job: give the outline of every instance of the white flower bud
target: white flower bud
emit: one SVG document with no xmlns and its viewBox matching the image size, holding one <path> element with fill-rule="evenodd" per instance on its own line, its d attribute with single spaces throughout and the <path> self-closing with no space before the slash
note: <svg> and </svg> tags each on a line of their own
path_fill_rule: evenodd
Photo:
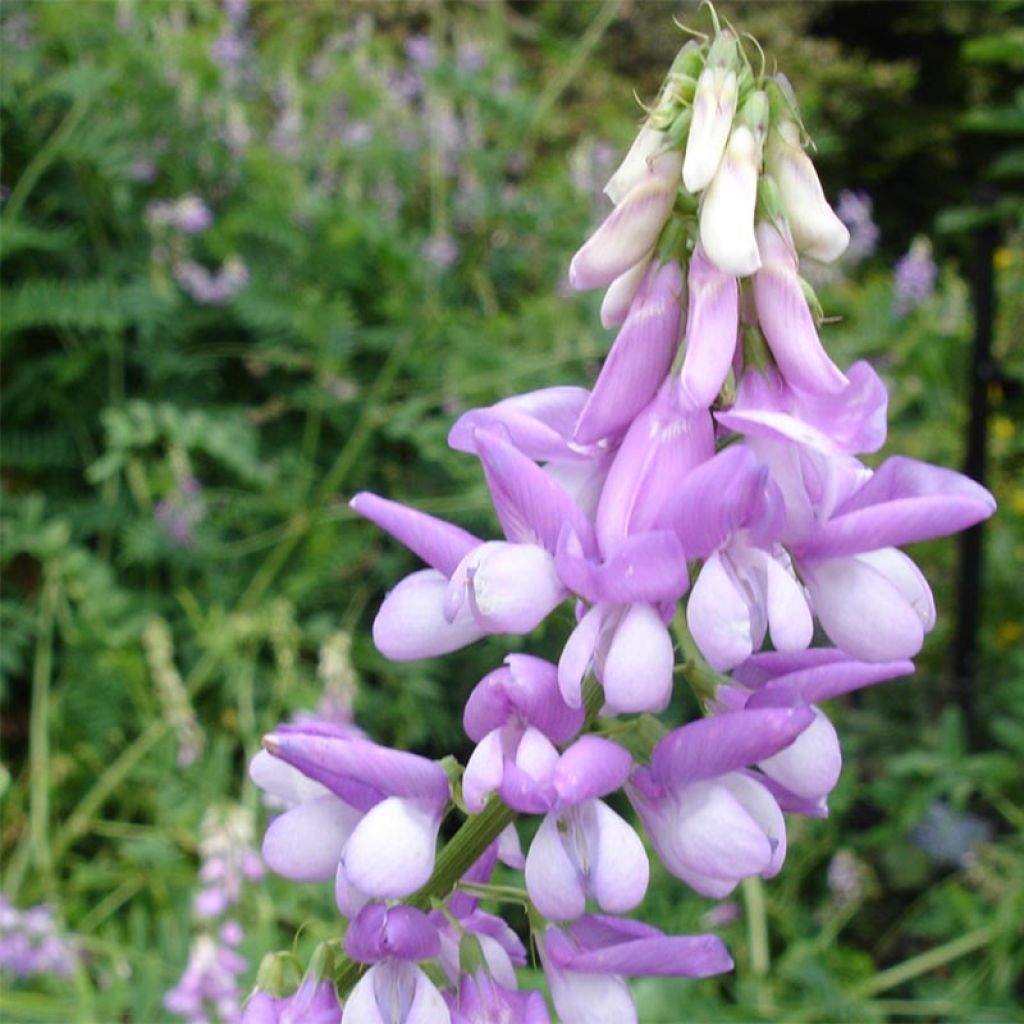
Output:
<svg viewBox="0 0 1024 1024">
<path fill-rule="evenodd" d="M 706 188 L 714 176 L 722 159 L 736 111 L 738 96 L 738 82 L 735 64 L 737 52 L 735 40 L 729 33 L 722 33 L 713 46 L 707 62 L 698 79 L 693 104 L 693 116 L 688 138 L 683 168 L 683 182 L 689 193 L 696 193 Z"/>
<path fill-rule="evenodd" d="M 739 125 L 732 131 L 721 165 L 705 193 L 700 215 L 700 240 L 708 259 L 724 273 L 737 277 L 752 275 L 761 265 L 755 233 L 754 220 L 761 155 L 761 148 L 753 132 L 745 125 Z"/>
<path fill-rule="evenodd" d="M 653 158 L 665 148 L 667 137 L 665 133 L 657 130 L 645 123 L 624 159 L 605 187 L 604 192 L 613 203 L 617 206 L 631 189 L 647 173 Z"/>
<path fill-rule="evenodd" d="M 778 185 L 784 212 L 798 251 L 822 262 L 832 262 L 844 252 L 849 242 L 849 231 L 828 204 L 812 162 L 801 146 L 799 126 L 791 121 L 784 121 L 770 132 L 766 152 L 766 169 Z"/>
</svg>

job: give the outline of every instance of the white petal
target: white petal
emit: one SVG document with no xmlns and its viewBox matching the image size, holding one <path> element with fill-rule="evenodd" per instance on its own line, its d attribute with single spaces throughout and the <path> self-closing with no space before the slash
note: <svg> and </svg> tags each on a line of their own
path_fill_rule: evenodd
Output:
<svg viewBox="0 0 1024 1024">
<path fill-rule="evenodd" d="M 342 864 L 345 875 L 349 882 L 372 897 L 379 899 L 399 899 L 413 893 L 428 880 L 434 865 L 436 840 L 440 822 L 432 812 L 417 800 L 391 797 L 373 807 L 355 829 L 342 854 Z"/>
<path fill-rule="evenodd" d="M 759 767 L 769 776 L 798 796 L 813 800 L 826 796 L 833 789 L 839 778 L 842 762 L 838 736 L 827 716 L 820 709 L 814 707 L 815 719 L 808 728 L 804 730 L 790 746 L 769 758 L 759 763 Z"/>
<path fill-rule="evenodd" d="M 672 639 L 659 614 L 652 606 L 645 604 L 632 604 L 616 628 L 600 673 L 608 708 L 614 714 L 637 712 L 659 713 L 666 708 L 671 697 L 674 654 Z"/>
<path fill-rule="evenodd" d="M 643 899 L 646 893 L 649 879 L 649 862 L 641 839 L 629 824 L 602 801 L 596 799 L 593 803 L 594 815 L 594 829 L 589 841 L 591 860 L 589 886 L 602 910 L 612 914 L 622 914 L 636 907 Z"/>
<path fill-rule="evenodd" d="M 578 918 L 584 911 L 586 902 L 582 878 L 563 844 L 558 813 L 551 813 L 545 816 L 527 854 L 525 869 L 525 880 L 530 899 L 543 916 L 551 920 L 562 921 Z"/>
<path fill-rule="evenodd" d="M 269 867 L 278 874 L 293 880 L 303 882 L 322 881 L 334 876 L 344 846 L 363 815 L 333 795 L 329 794 L 295 807 L 276 818 L 269 825 L 263 842 L 262 853 Z"/>
</svg>

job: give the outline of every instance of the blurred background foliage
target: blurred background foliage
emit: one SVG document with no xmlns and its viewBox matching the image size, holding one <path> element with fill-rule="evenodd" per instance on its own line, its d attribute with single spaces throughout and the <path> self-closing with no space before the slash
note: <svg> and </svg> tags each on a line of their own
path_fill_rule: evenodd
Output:
<svg viewBox="0 0 1024 1024">
<path fill-rule="evenodd" d="M 366 487 L 491 535 L 496 530 L 476 463 L 446 449 L 446 431 L 459 411 L 538 386 L 591 381 L 611 336 L 597 326 L 597 297 L 567 294 L 568 258 L 604 209 L 599 191 L 631 139 L 641 111 L 684 38 L 670 19 L 705 25 L 694 4 L 557 2 L 395 3 L 32 2 L 7 1 L 0 15 L 2 38 L 2 507 L 3 893 L 18 906 L 49 902 L 82 951 L 72 978 L 4 979 L 0 1010 L 6 1020 L 155 1021 L 188 956 L 200 825 L 208 808 L 239 803 L 263 820 L 244 769 L 264 730 L 321 702 L 326 687 L 376 740 L 438 756 L 469 751 L 459 722 L 465 695 L 514 645 L 497 637 L 444 661 L 390 665 L 373 650 L 368 628 L 384 590 L 415 565 L 409 555 L 351 516 L 346 498 Z M 781 878 L 716 909 L 660 873 L 640 914 L 669 930 L 703 929 L 711 912 L 738 961 L 735 975 L 694 985 L 639 984 L 642 1020 L 1021 1020 L 1024 900 L 1024 604 L 1018 578 L 1024 549 L 1021 185 L 1024 178 L 1024 41 L 1020 3 L 758 3 L 723 4 L 720 12 L 757 37 L 797 86 L 827 193 L 868 192 L 881 240 L 860 262 L 815 282 L 832 322 L 823 333 L 840 363 L 869 357 L 892 387 L 889 451 L 961 466 L 967 415 L 974 226 L 995 224 L 998 316 L 989 394 L 989 480 L 1001 512 L 986 529 L 980 646 L 973 686 L 979 738 L 972 746 L 951 677 L 956 543 L 930 543 L 914 552 L 934 585 L 941 615 L 915 676 L 834 707 L 848 762 L 827 822 L 793 821 L 790 857 Z M 330 891 L 271 878 L 248 887 L 239 906 L 250 983 L 261 953 L 337 933 Z M 933 291 L 907 312 L 894 312 L 893 264 L 917 236 L 930 236 L 938 276 Z M 533 652 L 555 654 L 569 614 L 530 641 Z"/>
</svg>

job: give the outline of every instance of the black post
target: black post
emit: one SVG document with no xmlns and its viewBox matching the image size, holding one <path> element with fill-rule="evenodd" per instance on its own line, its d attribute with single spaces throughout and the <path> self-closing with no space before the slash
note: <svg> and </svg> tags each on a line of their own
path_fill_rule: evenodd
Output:
<svg viewBox="0 0 1024 1024">
<path fill-rule="evenodd" d="M 980 484 L 985 484 L 989 387 L 996 374 L 991 352 L 995 310 L 994 257 L 998 242 L 998 230 L 996 224 L 985 224 L 975 230 L 975 263 L 972 284 L 972 293 L 975 321 L 971 366 L 970 414 L 964 472 Z M 960 537 L 958 590 L 956 604 L 958 616 L 954 649 L 954 697 L 962 709 L 969 743 L 973 746 L 979 740 L 975 703 L 978 633 L 982 580 L 982 523 L 964 532 Z"/>
</svg>

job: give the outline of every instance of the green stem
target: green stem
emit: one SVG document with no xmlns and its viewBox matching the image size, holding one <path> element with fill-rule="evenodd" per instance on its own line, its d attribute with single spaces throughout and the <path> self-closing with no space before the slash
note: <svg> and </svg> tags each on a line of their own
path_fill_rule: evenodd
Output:
<svg viewBox="0 0 1024 1024">
<path fill-rule="evenodd" d="M 877 974 L 867 981 L 855 987 L 850 994 L 855 998 L 868 998 L 896 987 L 914 978 L 931 971 L 990 943 L 997 932 L 996 926 L 986 926 L 968 933 L 955 940 L 916 956 Z"/>
<path fill-rule="evenodd" d="M 58 581 L 46 570 L 39 608 L 35 657 L 34 661 L 30 718 L 30 831 L 33 861 L 45 880 L 49 896 L 53 898 L 53 859 L 49 841 L 49 801 L 50 785 L 49 722 L 50 688 L 53 660 L 53 643 L 54 625 L 58 596 Z"/>
<path fill-rule="evenodd" d="M 537 133 L 542 127 L 560 98 L 587 66 L 587 61 L 607 30 L 618 15 L 622 5 L 622 0 L 609 0 L 600 9 L 584 32 L 569 59 L 563 63 L 560 70 L 547 84 L 536 103 L 534 113 L 526 131 L 526 139 L 520 148 L 525 150 L 531 147 Z"/>
<path fill-rule="evenodd" d="M 770 949 L 766 906 L 762 879 L 756 875 L 743 880 L 742 887 L 747 922 L 750 968 L 753 984 L 755 1005 L 761 1018 L 767 1019 L 773 1016 L 772 995 L 768 980 L 770 969 Z"/>
<path fill-rule="evenodd" d="M 16 220 L 23 205 L 35 184 L 56 156 L 68 138 L 85 116 L 91 103 L 90 99 L 78 98 L 60 124 L 44 145 L 39 149 L 30 161 L 11 192 L 4 210 L 4 221 L 11 222 Z"/>
</svg>

